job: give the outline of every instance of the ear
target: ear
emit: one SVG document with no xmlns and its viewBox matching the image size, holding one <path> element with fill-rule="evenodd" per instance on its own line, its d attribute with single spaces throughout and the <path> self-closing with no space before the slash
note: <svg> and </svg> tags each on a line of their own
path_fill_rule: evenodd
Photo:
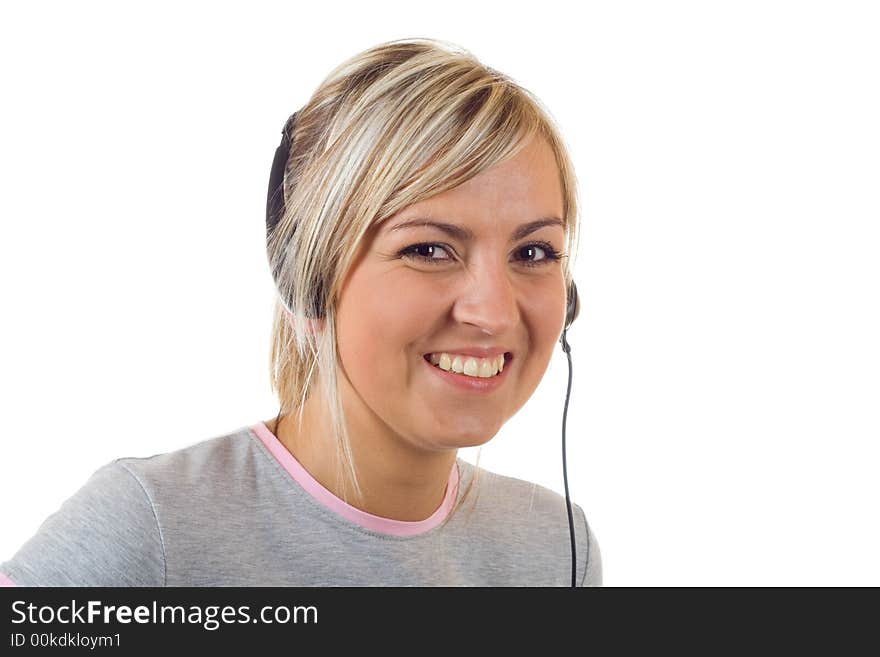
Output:
<svg viewBox="0 0 880 657">
<path fill-rule="evenodd" d="M 318 319 L 308 319 L 306 322 L 309 332 L 313 334 L 322 332 L 324 327 L 324 318 Z"/>
<path fill-rule="evenodd" d="M 305 323 L 308 331 L 311 333 L 322 332 L 324 327 L 324 318 L 318 319 L 307 319 Z M 284 312 L 287 317 L 289 325 L 293 328 L 293 316 L 285 307 Z"/>
</svg>

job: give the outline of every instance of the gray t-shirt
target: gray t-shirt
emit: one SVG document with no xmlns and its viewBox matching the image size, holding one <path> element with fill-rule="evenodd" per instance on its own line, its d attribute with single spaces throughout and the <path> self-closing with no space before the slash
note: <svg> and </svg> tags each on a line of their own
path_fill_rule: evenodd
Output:
<svg viewBox="0 0 880 657">
<path fill-rule="evenodd" d="M 119 458 L 99 468 L 38 530 L 11 559 L 0 564 L 0 581 L 26 586 L 571 586 L 570 536 L 565 498 L 545 487 L 483 470 L 463 507 L 448 513 L 474 475 L 476 467 L 458 457 L 450 477 L 444 502 L 430 518 L 415 523 L 380 518 L 350 506 L 316 482 L 262 422 L 179 450 L 147 457 Z M 602 585 L 600 549 L 580 507 L 572 502 L 577 544 L 577 580 L 580 586 Z"/>
</svg>

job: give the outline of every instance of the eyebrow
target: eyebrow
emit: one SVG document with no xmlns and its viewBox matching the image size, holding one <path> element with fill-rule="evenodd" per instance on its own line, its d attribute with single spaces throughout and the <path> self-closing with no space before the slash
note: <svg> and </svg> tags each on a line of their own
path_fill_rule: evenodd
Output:
<svg viewBox="0 0 880 657">
<path fill-rule="evenodd" d="M 473 232 L 469 229 L 458 225 L 426 219 L 413 218 L 390 227 L 389 232 L 405 229 L 410 229 L 424 227 L 434 227 L 461 241 L 471 241 L 474 237 Z M 516 228 L 511 237 L 511 241 L 516 241 L 546 226 L 558 225 L 564 229 L 565 225 L 563 221 L 556 217 L 546 217 L 525 223 Z"/>
</svg>

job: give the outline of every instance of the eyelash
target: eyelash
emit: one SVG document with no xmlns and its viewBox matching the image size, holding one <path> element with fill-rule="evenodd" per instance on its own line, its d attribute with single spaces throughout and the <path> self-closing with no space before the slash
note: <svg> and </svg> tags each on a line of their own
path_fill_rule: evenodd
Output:
<svg viewBox="0 0 880 657">
<path fill-rule="evenodd" d="M 551 244 L 542 241 L 538 241 L 523 245 L 516 250 L 519 251 L 528 247 L 537 247 L 545 251 L 546 257 L 540 260 L 530 261 L 521 261 L 528 267 L 533 267 L 546 265 L 561 260 L 564 255 L 555 250 Z M 432 265 L 445 262 L 449 262 L 453 259 L 437 259 L 415 253 L 415 250 L 427 246 L 440 247 L 447 251 L 451 251 L 451 248 L 443 244 L 437 243 L 418 243 L 405 248 L 398 253 L 398 256 L 422 261 Z"/>
</svg>

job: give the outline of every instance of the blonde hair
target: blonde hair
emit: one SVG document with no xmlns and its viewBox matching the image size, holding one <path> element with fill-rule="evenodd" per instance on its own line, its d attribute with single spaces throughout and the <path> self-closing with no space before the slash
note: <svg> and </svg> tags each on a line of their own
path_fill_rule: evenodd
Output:
<svg viewBox="0 0 880 657">
<path fill-rule="evenodd" d="M 563 194 L 567 257 L 561 261 L 567 290 L 571 279 L 571 267 L 578 241 L 575 174 L 559 130 L 539 100 L 508 77 L 482 64 L 469 52 L 448 42 L 419 38 L 386 42 L 353 56 L 331 72 L 296 116 L 283 183 L 284 211 L 266 243 L 269 261 L 280 295 L 276 303 L 271 340 L 270 379 L 281 405 L 278 417 L 295 413 L 301 429 L 303 407 L 317 385 L 325 401 L 339 461 L 346 471 L 337 473 L 337 485 L 346 501 L 347 482 L 352 482 L 357 501 L 364 500 L 353 461 L 337 379 L 339 362 L 335 328 L 337 295 L 367 232 L 406 207 L 457 186 L 517 154 L 534 134 L 543 137 L 555 153 Z M 324 318 L 323 331 L 310 330 L 310 317 Z M 461 506 L 475 481 L 475 476 L 449 516 Z"/>
</svg>

